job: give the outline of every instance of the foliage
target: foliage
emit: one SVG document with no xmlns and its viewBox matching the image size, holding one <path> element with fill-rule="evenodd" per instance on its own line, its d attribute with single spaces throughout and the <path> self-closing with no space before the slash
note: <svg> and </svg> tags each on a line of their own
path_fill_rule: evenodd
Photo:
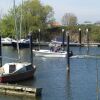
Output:
<svg viewBox="0 0 100 100">
<path fill-rule="evenodd" d="M 23 5 L 21 5 L 21 4 L 15 7 L 15 13 L 17 25 L 17 31 L 18 35 L 20 33 L 20 29 L 21 17 L 22 15 L 22 30 L 21 28 L 22 32 L 22 37 L 26 37 L 29 32 L 32 31 L 34 35 L 36 32 L 37 34 L 39 27 L 41 30 L 45 30 L 47 26 L 47 23 L 51 21 L 52 21 L 54 12 L 53 11 L 52 7 L 51 7 L 48 5 L 44 5 L 38 0 L 27 0 L 23 2 Z M 4 16 L 0 22 L 1 25 L 0 26 L 2 26 L 1 29 L 2 36 L 15 36 L 15 34 L 16 34 L 14 30 L 15 29 L 15 25 L 14 22 L 15 24 L 14 20 L 15 22 L 14 12 L 14 8 L 10 9 L 9 13 Z"/>
</svg>

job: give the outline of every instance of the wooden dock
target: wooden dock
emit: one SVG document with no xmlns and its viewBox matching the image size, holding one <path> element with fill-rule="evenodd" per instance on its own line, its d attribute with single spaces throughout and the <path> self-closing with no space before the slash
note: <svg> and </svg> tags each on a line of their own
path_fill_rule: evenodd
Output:
<svg viewBox="0 0 100 100">
<path fill-rule="evenodd" d="M 0 84 L 0 93 L 7 95 L 21 96 L 35 97 L 41 97 L 42 93 L 42 88 L 36 88 L 25 86 L 23 86 L 15 84 Z"/>
<path fill-rule="evenodd" d="M 80 43 L 76 43 L 72 42 L 74 43 L 69 43 L 70 46 L 75 47 L 73 46 L 78 47 L 80 46 Z M 40 41 L 40 46 L 48 46 L 50 42 L 41 42 Z M 89 43 L 89 46 L 93 46 L 100 47 L 100 43 Z M 38 46 L 39 44 L 38 42 L 33 42 L 33 46 Z M 6 43 L 1 45 L 5 46 L 12 46 L 12 44 L 10 44 L 9 44 Z M 82 45 L 83 47 L 88 45 L 86 44 L 88 43 L 81 43 L 81 47 Z M 64 45 L 66 46 L 67 45 L 66 41 Z"/>
</svg>

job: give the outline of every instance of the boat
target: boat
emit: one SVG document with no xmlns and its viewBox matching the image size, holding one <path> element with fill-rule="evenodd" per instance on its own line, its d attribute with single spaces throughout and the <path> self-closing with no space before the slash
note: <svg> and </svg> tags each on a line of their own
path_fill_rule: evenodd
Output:
<svg viewBox="0 0 100 100">
<path fill-rule="evenodd" d="M 0 72 L 0 83 L 17 82 L 15 81 L 18 81 L 25 80 L 30 78 L 33 77 L 34 73 L 36 69 L 35 65 L 33 65 L 33 58 L 32 54 L 33 56 L 32 49 L 32 36 L 30 33 L 30 49 L 31 55 L 30 53 L 31 58 L 30 56 L 31 63 L 27 62 L 22 62 L 20 61 L 20 57 L 19 46 L 18 45 L 20 44 L 17 43 L 18 59 L 17 58 L 18 61 L 17 62 L 7 63 L 2 66 L 2 65 L 1 63 Z M 15 0 L 14 1 L 14 6 L 15 4 Z M 1 41 L 0 44 L 1 46 Z M 1 56 L 0 58 L 2 58 Z M 15 20 L 16 22 L 16 19 Z"/>
<path fill-rule="evenodd" d="M 30 40 L 27 38 L 23 38 L 21 37 L 22 31 L 22 20 L 23 22 L 22 15 L 22 6 L 21 9 L 21 13 L 20 17 L 21 15 L 20 22 L 20 26 L 19 24 L 20 28 L 20 32 L 19 33 L 20 33 L 18 37 L 17 37 L 15 41 L 12 41 L 12 46 L 15 48 L 17 48 L 17 45 L 19 45 L 19 48 L 29 48 Z M 16 24 L 16 34 L 17 32 L 18 34 L 18 29 Z M 22 1 L 21 7 L 22 5 L 23 7 L 23 0 Z M 16 17 L 15 16 L 15 18 L 16 18 Z"/>
<path fill-rule="evenodd" d="M 0 83 L 2 83 L 15 82 L 24 80 L 32 78 L 36 69 L 35 65 L 33 65 L 32 52 L 32 37 L 30 34 L 30 44 L 31 42 L 30 46 L 31 50 L 30 48 L 31 52 L 31 55 L 30 53 L 31 59 L 31 63 L 27 62 L 21 62 L 20 59 L 16 59 L 19 61 L 15 62 L 9 63 L 4 64 L 1 68 L 0 66 Z M 18 54 L 18 58 L 21 58 L 19 56 Z M 17 49 L 19 49 L 18 47 Z"/>
<path fill-rule="evenodd" d="M 31 43 L 30 41 L 31 45 L 30 43 L 31 53 L 31 63 L 27 62 L 21 62 L 20 59 L 17 59 L 17 62 L 7 63 L 5 63 L 2 67 L 2 65 L 1 63 L 0 72 L 0 83 L 2 83 L 15 82 L 28 79 L 32 78 L 36 69 L 35 65 L 33 65 L 32 52 L 32 39 L 30 34 L 30 39 Z M 1 59 L 3 57 L 1 56 L 0 56 Z M 1 41 L 0 44 L 1 46 Z"/>
<path fill-rule="evenodd" d="M 23 62 L 24 63 L 20 62 L 22 63 L 7 63 L 0 68 L 0 83 L 15 82 L 25 80 L 31 78 L 32 78 L 36 68 L 34 65 L 33 67 L 31 63 Z"/>
<path fill-rule="evenodd" d="M 21 40 L 16 41 L 18 40 L 12 41 L 12 46 L 15 48 L 17 48 L 17 42 L 19 46 L 19 48 L 29 48 L 30 40 L 28 39 L 19 39 Z"/>
<path fill-rule="evenodd" d="M 67 51 L 59 51 L 57 52 L 49 50 L 39 49 L 41 50 L 33 50 L 33 54 L 36 56 L 45 57 L 66 57 L 67 55 Z M 72 52 L 69 52 L 69 56 L 72 56 L 73 55 Z"/>
<path fill-rule="evenodd" d="M 40 49 L 40 47 L 39 47 L 39 49 L 33 49 L 33 53 L 35 56 L 41 56 L 41 57 L 66 57 L 67 56 L 67 51 L 65 51 L 65 47 L 64 47 L 65 45 L 64 35 L 63 35 L 63 40 L 62 40 L 63 42 L 56 42 L 56 41 L 51 40 L 51 43 L 49 43 L 49 47 L 51 48 L 49 50 L 46 50 L 46 49 Z M 72 56 L 73 54 L 72 51 L 69 52 L 69 56 Z M 40 46 L 40 45 L 39 45 Z"/>
<path fill-rule="evenodd" d="M 1 41 L 2 45 L 7 46 L 12 45 L 12 41 L 15 41 L 11 38 L 7 37 L 6 38 L 2 38 Z"/>
</svg>

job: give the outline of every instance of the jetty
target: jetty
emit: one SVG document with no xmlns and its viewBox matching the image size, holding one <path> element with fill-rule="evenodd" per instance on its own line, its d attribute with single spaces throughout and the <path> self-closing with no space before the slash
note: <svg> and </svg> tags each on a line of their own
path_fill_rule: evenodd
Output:
<svg viewBox="0 0 100 100">
<path fill-rule="evenodd" d="M 0 83 L 0 93 L 4 94 L 5 95 L 10 95 L 17 96 L 21 96 L 34 97 L 41 97 L 42 93 L 42 88 L 36 88 L 25 86 L 23 86 L 15 84 L 7 84 L 9 83 L 5 84 Z"/>
</svg>

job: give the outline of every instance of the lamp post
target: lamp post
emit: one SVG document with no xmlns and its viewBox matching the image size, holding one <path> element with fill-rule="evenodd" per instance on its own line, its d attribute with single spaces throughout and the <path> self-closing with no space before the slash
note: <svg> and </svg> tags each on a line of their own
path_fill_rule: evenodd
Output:
<svg viewBox="0 0 100 100">
<path fill-rule="evenodd" d="M 62 40 L 63 52 L 65 49 L 64 45 L 65 47 L 64 41 L 65 43 L 65 31 L 66 30 L 62 29 L 62 33 L 63 37 L 62 35 L 63 40 Z"/>
<path fill-rule="evenodd" d="M 86 29 L 87 41 L 87 51 L 89 51 L 89 37 L 88 28 Z"/>
<path fill-rule="evenodd" d="M 79 43 L 81 47 L 81 40 L 82 42 L 81 37 L 81 28 L 79 28 Z"/>
</svg>

